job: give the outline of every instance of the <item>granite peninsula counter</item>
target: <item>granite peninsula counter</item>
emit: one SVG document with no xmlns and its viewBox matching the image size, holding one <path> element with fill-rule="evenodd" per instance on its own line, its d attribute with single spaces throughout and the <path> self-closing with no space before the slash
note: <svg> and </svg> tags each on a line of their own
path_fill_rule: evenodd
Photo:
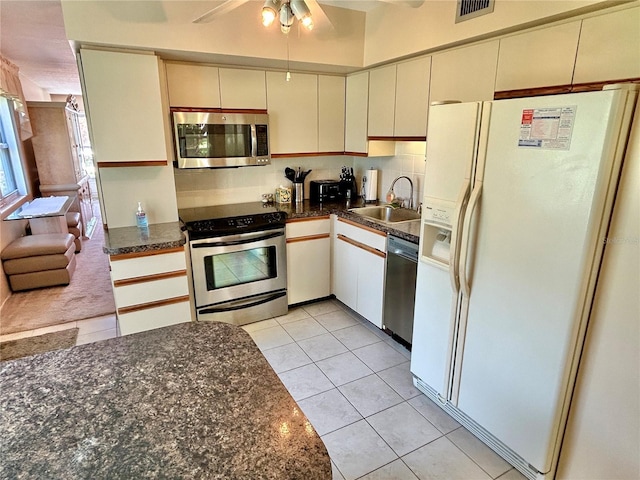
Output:
<svg viewBox="0 0 640 480">
<path fill-rule="evenodd" d="M 0 363 L 0 478 L 129 479 L 153 478 L 208 479 L 296 479 L 331 479 L 330 459 L 323 443 L 248 334 L 237 326 L 214 322 L 181 324 L 67 349 Z"/>
</svg>

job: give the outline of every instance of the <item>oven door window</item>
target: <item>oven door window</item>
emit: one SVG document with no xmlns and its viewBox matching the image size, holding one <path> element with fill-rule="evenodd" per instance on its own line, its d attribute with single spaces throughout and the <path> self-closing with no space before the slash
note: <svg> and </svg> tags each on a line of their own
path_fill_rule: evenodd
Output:
<svg viewBox="0 0 640 480">
<path fill-rule="evenodd" d="M 208 291 L 265 280 L 277 278 L 276 251 L 276 246 L 268 246 L 255 248 L 248 250 L 205 256 L 204 263 L 207 287 Z"/>
<path fill-rule="evenodd" d="M 243 157 L 251 157 L 251 145 L 252 141 L 251 124 L 234 124 L 230 125 L 220 124 L 177 124 L 177 133 L 181 158 L 220 158 Z"/>
</svg>

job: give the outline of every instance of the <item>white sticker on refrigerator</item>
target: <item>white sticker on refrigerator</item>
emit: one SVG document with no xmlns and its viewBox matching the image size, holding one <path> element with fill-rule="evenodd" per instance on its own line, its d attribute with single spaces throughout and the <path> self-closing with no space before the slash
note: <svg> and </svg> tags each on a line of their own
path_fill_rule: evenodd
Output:
<svg viewBox="0 0 640 480">
<path fill-rule="evenodd" d="M 569 150 L 577 106 L 565 106 L 567 107 L 527 109 L 523 109 L 521 118 L 520 135 L 518 145 L 520 147 L 561 150 Z"/>
</svg>

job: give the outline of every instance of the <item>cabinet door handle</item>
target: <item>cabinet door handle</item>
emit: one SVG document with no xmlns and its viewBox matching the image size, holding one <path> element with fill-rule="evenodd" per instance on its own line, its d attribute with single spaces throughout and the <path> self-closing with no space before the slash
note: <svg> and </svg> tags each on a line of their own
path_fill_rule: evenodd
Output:
<svg viewBox="0 0 640 480">
<path fill-rule="evenodd" d="M 356 247 L 366 251 L 382 258 L 386 258 L 386 253 L 380 251 L 376 249 L 349 238 L 341 234 L 338 234 L 337 238 Z"/>
</svg>

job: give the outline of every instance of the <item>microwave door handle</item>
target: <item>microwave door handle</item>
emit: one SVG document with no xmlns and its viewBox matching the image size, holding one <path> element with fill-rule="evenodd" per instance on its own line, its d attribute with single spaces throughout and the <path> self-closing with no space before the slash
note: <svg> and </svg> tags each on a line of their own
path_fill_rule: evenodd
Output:
<svg viewBox="0 0 640 480">
<path fill-rule="evenodd" d="M 258 157 L 257 156 L 257 135 L 256 124 L 254 123 L 250 125 L 251 129 L 251 156 L 254 158 Z"/>
<path fill-rule="evenodd" d="M 268 234 L 261 234 L 257 236 L 235 240 L 216 242 L 192 243 L 190 248 L 204 248 L 219 247 L 240 245 L 244 244 L 257 242 L 274 238 L 285 235 L 281 230 L 277 232 Z"/>
</svg>

